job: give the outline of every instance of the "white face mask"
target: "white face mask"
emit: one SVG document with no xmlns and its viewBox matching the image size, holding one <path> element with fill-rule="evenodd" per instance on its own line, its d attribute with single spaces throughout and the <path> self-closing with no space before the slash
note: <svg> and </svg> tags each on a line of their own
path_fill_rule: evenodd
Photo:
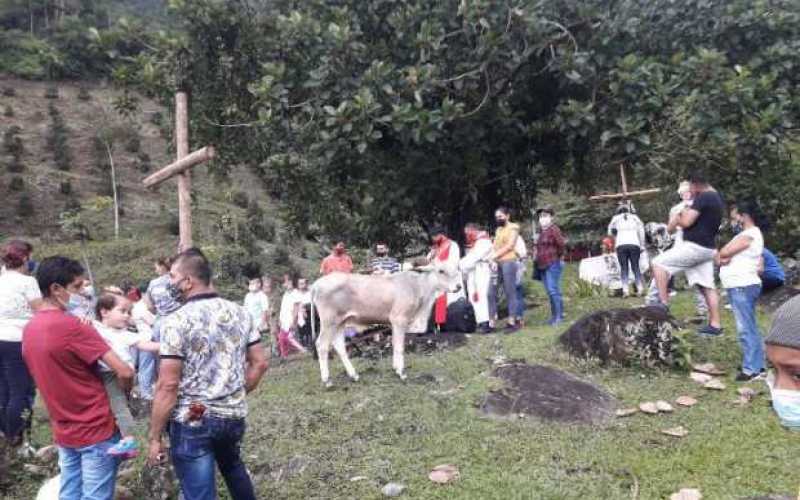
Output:
<svg viewBox="0 0 800 500">
<path fill-rule="evenodd" d="M 774 375 L 771 371 L 767 378 L 767 384 L 770 390 L 773 408 L 777 414 L 782 425 L 787 428 L 794 431 L 800 432 L 800 390 L 779 389 L 774 387 Z"/>
<path fill-rule="evenodd" d="M 549 227 L 552 223 L 552 217 L 549 215 L 543 215 L 539 217 L 539 222 L 542 227 L 545 228 Z"/>
<path fill-rule="evenodd" d="M 260 285 L 259 287 L 258 283 L 250 283 L 248 286 L 248 290 L 251 292 L 256 292 L 260 290 Z"/>
</svg>

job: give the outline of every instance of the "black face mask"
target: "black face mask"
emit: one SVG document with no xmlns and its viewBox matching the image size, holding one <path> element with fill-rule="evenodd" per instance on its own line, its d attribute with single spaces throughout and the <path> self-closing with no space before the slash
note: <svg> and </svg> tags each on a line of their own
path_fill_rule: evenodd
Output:
<svg viewBox="0 0 800 500">
<path fill-rule="evenodd" d="M 499 226 L 505 226 L 507 222 L 505 219 L 496 219 L 496 224 Z"/>
</svg>

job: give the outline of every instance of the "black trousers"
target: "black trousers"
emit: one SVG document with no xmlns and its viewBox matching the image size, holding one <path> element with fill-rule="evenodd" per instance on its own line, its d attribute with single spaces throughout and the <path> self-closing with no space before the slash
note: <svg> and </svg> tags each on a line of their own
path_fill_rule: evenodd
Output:
<svg viewBox="0 0 800 500">
<path fill-rule="evenodd" d="M 627 286 L 629 275 L 629 264 L 632 269 L 637 287 L 641 288 L 642 284 L 642 279 L 640 267 L 640 258 L 641 250 L 639 246 L 635 245 L 619 245 L 616 250 L 620 268 L 621 280 L 623 287 Z"/>
</svg>

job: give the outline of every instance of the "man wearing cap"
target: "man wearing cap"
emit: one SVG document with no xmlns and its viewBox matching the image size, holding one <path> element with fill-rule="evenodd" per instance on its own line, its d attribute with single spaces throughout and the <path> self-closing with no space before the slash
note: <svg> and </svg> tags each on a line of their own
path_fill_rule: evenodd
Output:
<svg viewBox="0 0 800 500">
<path fill-rule="evenodd" d="M 796 296 L 785 303 L 776 311 L 770 331 L 765 340 L 767 357 L 774 367 L 776 372 L 769 374 L 767 381 L 771 394 L 773 407 L 783 425 L 791 430 L 800 431 L 800 296 Z"/>
<path fill-rule="evenodd" d="M 709 312 L 709 323 L 698 330 L 699 335 L 715 337 L 722 334 L 722 330 L 719 311 L 719 296 L 715 287 L 714 264 L 713 260 L 716 249 L 716 241 L 725 208 L 724 201 L 718 192 L 710 185 L 702 172 L 694 172 L 689 176 L 690 187 L 693 197 L 692 205 L 683 209 L 670 220 L 669 227 L 673 229 L 680 227 L 683 231 L 683 243 L 677 245 L 654 259 L 652 268 L 658 289 L 660 304 L 667 309 L 669 304 L 668 285 L 669 278 L 678 273 L 684 273 L 690 286 L 696 286 L 703 293 Z"/>
</svg>

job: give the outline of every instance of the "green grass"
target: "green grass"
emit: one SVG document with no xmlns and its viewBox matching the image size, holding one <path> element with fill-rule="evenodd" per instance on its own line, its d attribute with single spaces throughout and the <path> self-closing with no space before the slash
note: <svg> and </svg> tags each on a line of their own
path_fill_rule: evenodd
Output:
<svg viewBox="0 0 800 500">
<path fill-rule="evenodd" d="M 258 391 L 250 397 L 249 427 L 242 454 L 256 481 L 259 498 L 381 499 L 380 487 L 391 480 L 406 485 L 405 499 L 624 499 L 629 498 L 662 499 L 684 487 L 700 488 L 704 499 L 728 499 L 767 494 L 798 494 L 800 435 L 783 430 L 768 404 L 763 383 L 751 384 L 761 392 L 749 406 L 734 406 L 736 384 L 732 379 L 740 356 L 730 312 L 724 312 L 725 337 L 705 341 L 689 335 L 695 361 L 712 361 L 728 370 L 726 391 L 708 392 L 677 371 L 601 366 L 569 359 L 554 343 L 563 328 L 539 327 L 547 314 L 542 286 L 533 283 L 529 289 L 541 306 L 529 309 L 526 330 L 512 336 L 472 336 L 466 346 L 434 355 L 407 355 L 409 381 L 402 383 L 392 375 L 390 359 L 353 361 L 362 378 L 357 384 L 346 381 L 339 360 L 332 362 L 335 389 L 326 391 L 321 388 L 317 364 L 311 358 L 273 363 Z M 549 423 L 527 418 L 504 420 L 485 418 L 475 408 L 485 393 L 500 383 L 490 377 L 490 358 L 498 354 L 560 368 L 606 388 L 626 406 L 659 399 L 670 401 L 686 393 L 700 400 L 696 406 L 657 416 L 641 414 L 614 420 L 605 428 Z M 581 299 L 567 297 L 568 322 L 591 310 L 622 305 L 636 305 L 638 301 L 595 296 Z M 428 471 L 442 462 L 456 464 L 462 479 L 442 487 L 427 480 Z M 693 297 L 682 292 L 672 309 L 679 318 L 690 316 Z M 305 465 L 300 473 L 275 480 L 289 460 Z M 681 439 L 659 434 L 660 429 L 684 425 L 690 434 Z M 572 266 L 565 276 L 566 283 L 577 277 Z M 358 475 L 367 479 L 350 481 Z"/>
</svg>

